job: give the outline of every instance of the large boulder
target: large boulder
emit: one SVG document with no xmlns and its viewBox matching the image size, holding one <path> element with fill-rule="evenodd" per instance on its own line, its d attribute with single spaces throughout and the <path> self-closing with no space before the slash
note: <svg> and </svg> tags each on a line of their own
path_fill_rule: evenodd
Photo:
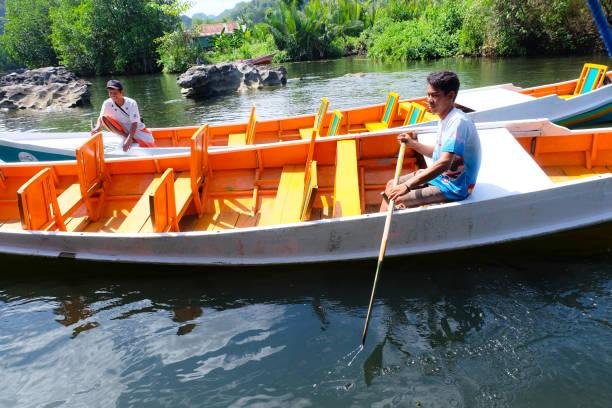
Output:
<svg viewBox="0 0 612 408">
<path fill-rule="evenodd" d="M 11 109 L 34 109 L 57 108 L 68 108 L 86 105 L 90 104 L 89 82 L 80 79 L 73 73 L 62 67 L 47 67 L 31 70 L 20 70 L 0 77 L 0 108 Z"/>
<path fill-rule="evenodd" d="M 261 68 L 245 63 L 236 63 L 224 63 L 212 65 L 199 65 L 191 67 L 184 73 L 179 76 L 177 83 L 182 89 L 181 91 L 184 96 L 193 98 L 206 97 L 244 91 L 250 89 L 258 89 L 266 86 L 285 85 L 287 81 L 286 74 L 286 69 L 282 67 L 266 69 Z"/>
</svg>

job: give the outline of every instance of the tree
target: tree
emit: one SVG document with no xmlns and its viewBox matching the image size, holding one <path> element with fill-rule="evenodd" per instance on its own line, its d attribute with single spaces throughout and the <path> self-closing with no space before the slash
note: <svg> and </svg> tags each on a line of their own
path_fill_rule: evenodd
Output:
<svg viewBox="0 0 612 408">
<path fill-rule="evenodd" d="M 53 65 L 57 65 L 57 59 L 51 43 L 51 28 L 49 14 L 49 10 L 56 4 L 56 0 L 6 0 L 6 19 L 2 41 L 8 55 L 18 64 L 31 68 Z"/>
<path fill-rule="evenodd" d="M 93 22 L 94 18 L 94 0 L 59 0 L 58 6 L 51 10 L 50 17 L 52 27 L 51 40 L 55 51 L 61 64 L 81 74 L 92 75 L 101 70 L 99 64 L 101 45 L 94 36 Z"/>
<path fill-rule="evenodd" d="M 183 8 L 182 0 L 56 0 L 56 6 L 51 9 L 50 16 L 52 31 L 51 37 L 53 46 L 61 63 L 71 69 L 83 74 L 134 73 L 147 73 L 159 71 L 156 38 L 163 37 L 165 32 L 172 32 L 181 28 L 180 12 Z"/>
</svg>

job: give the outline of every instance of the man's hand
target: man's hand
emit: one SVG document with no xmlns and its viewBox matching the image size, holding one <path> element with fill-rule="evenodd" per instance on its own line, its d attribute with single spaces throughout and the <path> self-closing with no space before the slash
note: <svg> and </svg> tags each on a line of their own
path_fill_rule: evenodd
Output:
<svg viewBox="0 0 612 408">
<path fill-rule="evenodd" d="M 387 187 L 385 191 L 386 196 L 391 200 L 395 200 L 399 197 L 406 194 L 410 191 L 410 189 L 407 184 L 403 183 L 402 183 L 392 187 Z"/>
<path fill-rule="evenodd" d="M 131 136 L 129 136 L 125 138 L 122 148 L 123 146 L 123 151 L 126 152 L 130 149 L 133 143 L 133 137 Z"/>
<path fill-rule="evenodd" d="M 413 130 L 408 132 L 402 133 L 397 136 L 397 140 L 401 143 L 405 143 L 410 144 L 410 142 L 418 140 L 417 139 L 416 134 Z"/>
</svg>

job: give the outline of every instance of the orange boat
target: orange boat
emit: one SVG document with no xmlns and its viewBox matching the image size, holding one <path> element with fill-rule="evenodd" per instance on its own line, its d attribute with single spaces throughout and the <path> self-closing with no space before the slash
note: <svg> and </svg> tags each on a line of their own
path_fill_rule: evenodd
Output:
<svg viewBox="0 0 612 408">
<path fill-rule="evenodd" d="M 214 265 L 283 264 L 377 258 L 385 215 L 378 212 L 381 190 L 394 173 L 398 148 L 396 130 L 242 146 L 230 149 L 207 149 L 214 128 L 204 124 L 189 139 L 191 152 L 164 156 L 105 159 L 101 134 L 93 136 L 76 151 L 77 161 L 0 164 L 0 253 L 124 262 Z M 612 221 L 612 128 L 569 130 L 543 120 L 479 124 L 483 158 L 475 190 L 467 200 L 397 211 L 392 220 L 387 256 L 401 256 L 479 246 L 543 235 Z M 409 148 L 402 163 L 405 173 L 423 165 Z M 418 131 L 422 140 L 432 137 L 436 129 L 424 128 Z"/>
<path fill-rule="evenodd" d="M 612 71 L 608 71 L 606 66 L 586 63 L 579 79 L 525 89 L 506 84 L 460 91 L 456 103 L 477 122 L 547 118 L 553 122 L 565 126 L 597 124 L 612 122 L 612 85 L 603 85 L 607 78 L 612 79 Z M 210 146 L 233 146 L 305 139 L 309 139 L 314 130 L 318 137 L 331 134 L 351 134 L 403 126 L 425 126 L 437 118 L 426 111 L 426 98 L 422 97 L 401 100 L 397 93 L 390 91 L 386 103 L 340 110 L 341 122 L 334 125 L 334 113 L 328 111 L 329 101 L 323 97 L 316 114 L 259 120 L 253 107 L 247 122 L 215 124 L 209 126 Z M 74 134 L 15 133 L 11 134 L 0 134 L 0 160 L 8 162 L 32 160 L 62 160 L 74 158 L 74 150 L 90 136 L 86 133 Z M 156 128 L 152 130 L 158 149 L 131 148 L 127 155 L 154 155 L 165 154 L 163 147 L 188 148 L 190 138 L 199 127 Z M 121 149 L 121 140 L 116 136 L 106 134 L 104 140 L 108 157 L 120 157 L 126 155 Z"/>
</svg>

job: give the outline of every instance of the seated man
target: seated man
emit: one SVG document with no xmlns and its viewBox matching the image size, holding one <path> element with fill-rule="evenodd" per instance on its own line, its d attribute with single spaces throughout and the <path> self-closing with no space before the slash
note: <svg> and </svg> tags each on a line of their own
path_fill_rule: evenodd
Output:
<svg viewBox="0 0 612 408">
<path fill-rule="evenodd" d="M 444 71 L 430 74 L 427 78 L 427 101 L 431 112 L 439 115 L 438 134 L 435 146 L 426 145 L 418 142 L 414 132 L 409 132 L 398 135 L 398 140 L 412 148 L 417 152 L 433 159 L 433 164 L 429 167 L 400 177 L 398 184 L 394 188 L 392 179 L 388 182 L 384 194 L 385 199 L 381 205 L 381 211 L 387 211 L 387 199 L 393 199 L 397 209 L 408 208 L 428 204 L 462 200 L 468 197 L 472 190 L 476 181 L 481 159 L 480 141 L 475 125 L 462 111 L 454 107 L 454 102 L 459 90 L 459 79 L 455 73 Z"/>
<path fill-rule="evenodd" d="M 92 134 L 98 133 L 103 125 L 106 129 L 125 138 L 123 145 L 123 150 L 128 151 L 134 141 L 142 147 L 155 147 L 153 135 L 145 126 L 142 122 L 136 101 L 123 95 L 123 87 L 120 81 L 116 80 L 109 80 L 106 87 L 108 92 L 109 98 L 103 102 L 100 114 L 95 126 L 91 131 Z"/>
</svg>

